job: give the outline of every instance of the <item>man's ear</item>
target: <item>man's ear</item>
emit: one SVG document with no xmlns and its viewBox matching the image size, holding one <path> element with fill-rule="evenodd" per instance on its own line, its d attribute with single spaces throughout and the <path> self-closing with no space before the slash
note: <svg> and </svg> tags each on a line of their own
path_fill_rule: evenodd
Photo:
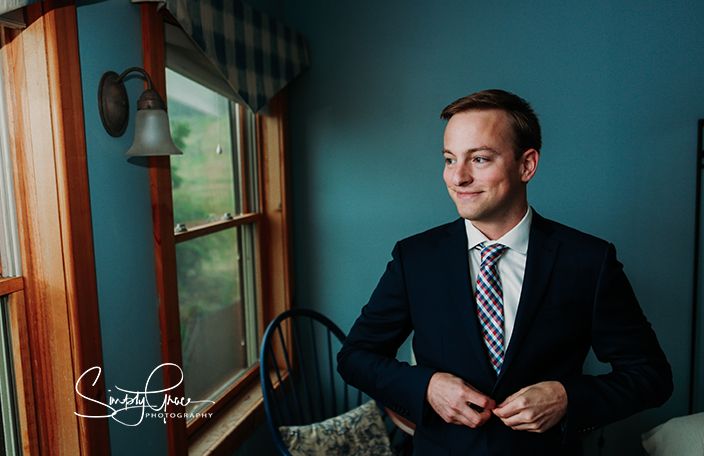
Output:
<svg viewBox="0 0 704 456">
<path fill-rule="evenodd" d="M 535 149 L 530 149 L 525 151 L 519 160 L 520 160 L 521 173 L 521 177 L 522 181 L 526 183 L 530 181 L 535 174 L 536 173 L 539 160 L 539 152 Z"/>
</svg>

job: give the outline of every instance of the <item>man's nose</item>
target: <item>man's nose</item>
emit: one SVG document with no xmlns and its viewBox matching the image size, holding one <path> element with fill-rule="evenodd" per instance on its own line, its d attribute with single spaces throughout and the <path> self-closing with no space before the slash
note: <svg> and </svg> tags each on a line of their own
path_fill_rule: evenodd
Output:
<svg viewBox="0 0 704 456">
<path fill-rule="evenodd" d="M 473 180 L 470 166 L 459 161 L 456 165 L 453 176 L 453 184 L 456 186 L 463 186 L 471 183 Z"/>
</svg>

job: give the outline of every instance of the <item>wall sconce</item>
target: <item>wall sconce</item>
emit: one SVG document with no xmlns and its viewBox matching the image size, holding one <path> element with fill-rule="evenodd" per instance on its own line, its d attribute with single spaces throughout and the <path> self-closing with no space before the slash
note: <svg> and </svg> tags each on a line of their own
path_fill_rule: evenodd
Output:
<svg viewBox="0 0 704 456">
<path fill-rule="evenodd" d="M 153 90 L 151 78 L 145 70 L 137 67 L 128 69 L 120 75 L 112 71 L 104 73 L 99 84 L 98 97 L 100 116 L 105 129 L 112 137 L 119 137 L 123 135 L 126 129 L 129 117 L 129 105 L 127 93 L 123 80 L 129 73 L 136 71 L 141 72 L 146 78 L 149 88 L 143 92 L 137 103 L 137 113 L 135 117 L 135 137 L 133 145 L 124 156 L 153 156 L 182 155 L 183 153 L 175 146 L 171 137 L 165 103 L 157 91 Z"/>
</svg>

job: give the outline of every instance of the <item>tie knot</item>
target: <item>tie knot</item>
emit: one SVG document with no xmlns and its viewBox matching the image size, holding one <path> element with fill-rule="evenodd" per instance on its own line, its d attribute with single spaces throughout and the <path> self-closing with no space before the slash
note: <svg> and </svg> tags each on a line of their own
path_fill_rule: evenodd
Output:
<svg viewBox="0 0 704 456">
<path fill-rule="evenodd" d="M 485 247 L 482 243 L 478 246 L 481 250 L 481 266 L 490 266 L 496 263 L 501 255 L 507 248 L 505 245 L 499 244 L 494 244 Z"/>
</svg>

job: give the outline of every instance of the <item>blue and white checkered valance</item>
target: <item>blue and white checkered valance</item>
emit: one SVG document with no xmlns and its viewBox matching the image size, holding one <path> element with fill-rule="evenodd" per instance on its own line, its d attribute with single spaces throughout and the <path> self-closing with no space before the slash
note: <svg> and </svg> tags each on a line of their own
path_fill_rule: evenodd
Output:
<svg viewBox="0 0 704 456">
<path fill-rule="evenodd" d="M 272 97 L 309 65 L 307 42 L 304 36 L 261 12 L 238 0 L 164 0 L 132 0 L 133 2 L 156 1 L 165 5 L 197 45 L 215 65 L 246 105 L 256 112 L 263 108 Z"/>
<path fill-rule="evenodd" d="M 164 4 L 198 46 L 222 74 L 232 88 L 254 112 L 258 112 L 280 90 L 310 64 L 306 39 L 299 33 L 239 0 L 131 0 L 135 2 L 151 1 Z M 0 0 L 0 15 L 12 11 L 40 0 Z"/>
</svg>

